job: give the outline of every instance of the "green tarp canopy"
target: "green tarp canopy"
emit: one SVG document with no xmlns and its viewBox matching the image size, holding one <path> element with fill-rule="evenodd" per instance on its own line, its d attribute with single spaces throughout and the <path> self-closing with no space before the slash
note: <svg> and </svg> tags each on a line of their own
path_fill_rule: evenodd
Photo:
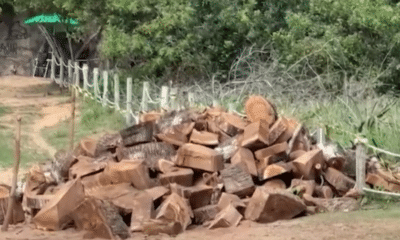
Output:
<svg viewBox="0 0 400 240">
<path fill-rule="evenodd" d="M 29 25 L 41 24 L 45 25 L 48 30 L 53 30 L 53 34 L 55 32 L 62 32 L 66 31 L 65 27 L 71 27 L 78 26 L 79 24 L 77 20 L 70 18 L 64 18 L 59 15 L 60 14 L 54 13 L 52 14 L 44 14 L 38 15 L 28 18 L 24 20 L 24 24 Z"/>
</svg>

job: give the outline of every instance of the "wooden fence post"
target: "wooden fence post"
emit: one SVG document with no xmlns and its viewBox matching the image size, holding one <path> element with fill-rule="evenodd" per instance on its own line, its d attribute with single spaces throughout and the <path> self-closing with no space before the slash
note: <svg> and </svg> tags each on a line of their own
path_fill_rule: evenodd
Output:
<svg viewBox="0 0 400 240">
<path fill-rule="evenodd" d="M 194 93 L 192 92 L 188 92 L 188 98 L 189 106 L 192 107 L 194 106 Z"/>
<path fill-rule="evenodd" d="M 97 100 L 99 96 L 98 94 L 99 92 L 98 78 L 99 76 L 99 70 L 98 68 L 94 68 L 93 73 L 93 77 L 94 91 L 95 99 Z"/>
<path fill-rule="evenodd" d="M 170 107 L 175 110 L 177 109 L 177 108 L 176 104 L 177 105 L 176 101 L 178 89 L 176 88 L 171 88 L 170 91 Z"/>
<path fill-rule="evenodd" d="M 62 58 L 60 58 L 60 80 L 63 85 L 64 79 L 64 67 L 63 65 L 64 63 Z"/>
<path fill-rule="evenodd" d="M 228 103 L 228 109 L 229 113 L 232 113 L 234 111 L 234 107 L 233 103 Z"/>
<path fill-rule="evenodd" d="M 115 106 L 118 111 L 120 109 L 119 100 L 120 102 L 119 86 L 119 78 L 117 74 L 114 74 L 114 92 Z"/>
<path fill-rule="evenodd" d="M 51 78 L 54 82 L 55 80 L 55 71 L 56 61 L 54 53 L 52 53 L 51 69 Z"/>
<path fill-rule="evenodd" d="M 103 82 L 104 80 L 103 85 L 103 107 L 107 105 L 107 101 L 108 85 L 108 73 L 107 71 L 103 71 Z"/>
<path fill-rule="evenodd" d="M 68 82 L 70 82 L 71 84 L 72 80 L 72 60 L 68 59 Z"/>
<path fill-rule="evenodd" d="M 148 103 L 147 94 L 149 90 L 149 83 L 147 82 L 143 82 L 142 100 L 142 110 L 144 111 L 148 111 Z"/>
<path fill-rule="evenodd" d="M 366 156 L 365 151 L 363 146 L 359 143 L 356 147 L 356 189 L 362 192 L 365 184 L 365 164 Z"/>
<path fill-rule="evenodd" d="M 85 64 L 83 66 L 83 79 L 84 77 L 83 82 L 83 87 L 86 92 L 88 89 L 88 66 L 89 65 Z"/>
<path fill-rule="evenodd" d="M 3 231 L 7 231 L 8 229 L 8 225 L 11 219 L 16 198 L 16 194 L 17 180 L 20 161 L 20 147 L 21 125 L 21 117 L 17 115 L 17 131 L 15 141 L 15 159 L 13 172 L 13 176 L 11 190 L 9 194 L 8 205 L 7 212 L 6 212 L 2 228 L 0 229 Z"/>
<path fill-rule="evenodd" d="M 80 87 L 80 75 L 79 66 L 78 62 L 74 62 L 74 68 L 75 68 L 74 70 L 75 84 Z"/>
<path fill-rule="evenodd" d="M 127 112 L 126 115 L 126 123 L 128 126 L 131 125 L 132 121 L 132 117 L 131 113 L 132 109 L 131 105 L 132 99 L 132 78 L 130 77 L 128 78 L 127 79 L 127 97 L 126 108 Z"/>
<path fill-rule="evenodd" d="M 169 90 L 168 86 L 162 86 L 161 95 L 161 108 L 166 109 L 168 108 Z"/>
</svg>

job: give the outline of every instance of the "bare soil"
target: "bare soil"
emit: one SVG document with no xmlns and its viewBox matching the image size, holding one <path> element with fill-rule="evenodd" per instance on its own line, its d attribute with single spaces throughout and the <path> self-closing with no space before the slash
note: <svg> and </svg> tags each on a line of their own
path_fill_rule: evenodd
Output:
<svg viewBox="0 0 400 240">
<path fill-rule="evenodd" d="M 28 146 L 41 152 L 48 153 L 49 156 L 54 156 L 56 149 L 44 140 L 40 132 L 45 127 L 53 126 L 60 122 L 69 118 L 71 114 L 71 104 L 68 102 L 69 96 L 62 96 L 60 91 L 56 84 L 51 82 L 49 79 L 18 76 L 9 76 L 0 78 L 0 101 L 1 105 L 10 108 L 11 113 L 1 116 L 0 121 L 1 125 L 14 132 L 16 128 L 16 116 L 19 115 L 22 117 L 22 123 L 21 138 L 27 136 L 27 142 L 21 142 L 21 145 Z M 12 170 L 10 169 L 0 169 L 2 177 L 0 183 L 11 184 L 12 174 Z M 26 171 L 26 169 L 21 169 L 19 176 L 22 176 Z"/>
<path fill-rule="evenodd" d="M 250 240 L 319 240 L 360 239 L 393 240 L 400 239 L 400 206 L 385 210 L 379 210 L 359 211 L 347 213 L 328 213 L 265 224 L 261 224 L 243 220 L 238 227 L 209 230 L 199 227 L 191 227 L 185 232 L 174 237 L 164 235 L 152 236 L 145 236 L 140 233 L 134 234 L 131 239 L 150 239 L 154 240 L 167 239 L 185 240 L 190 239 L 223 239 L 236 240 L 241 239 Z M 40 134 L 40 130 L 46 127 L 53 126 L 69 117 L 71 109 L 66 96 L 57 95 L 58 89 L 47 79 L 14 76 L 10 77 L 0 78 L 0 103 L 12 109 L 12 113 L 4 116 L 0 120 L 1 124 L 15 130 L 15 116 L 20 113 L 23 118 L 23 134 L 29 135 L 29 141 L 22 144 L 28 144 L 47 152 L 53 157 L 55 150 Z M 52 232 L 37 230 L 27 218 L 27 222 L 9 226 L 8 232 L 0 232 L 0 239 L 11 240 L 48 240 L 71 239 L 82 239 L 84 233 L 71 228 L 62 231 Z M 0 174 L 0 182 L 11 184 L 12 173 L 11 169 L 1 169 Z M 55 95 L 45 96 L 46 91 L 52 91 Z M 26 172 L 23 168 L 20 172 L 21 176 Z"/>
</svg>

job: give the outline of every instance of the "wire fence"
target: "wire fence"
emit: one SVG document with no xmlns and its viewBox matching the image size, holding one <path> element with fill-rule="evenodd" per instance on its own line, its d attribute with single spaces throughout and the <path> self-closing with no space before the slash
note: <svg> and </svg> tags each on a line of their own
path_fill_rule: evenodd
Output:
<svg viewBox="0 0 400 240">
<path fill-rule="evenodd" d="M 113 71 L 101 71 L 97 68 L 90 69 L 88 64 L 83 64 L 82 68 L 78 62 L 64 61 L 52 54 L 51 65 L 51 74 L 50 78 L 56 82 L 61 87 L 71 87 L 75 88 L 77 92 L 85 97 L 89 97 L 106 107 L 111 107 L 125 116 L 127 125 L 138 123 L 140 113 L 155 109 L 178 110 L 190 106 L 206 106 L 205 101 L 199 101 L 195 103 L 195 94 L 201 95 L 201 92 L 189 92 L 184 100 L 181 91 L 177 88 L 169 86 L 159 86 L 148 81 L 143 83 L 142 90 L 133 87 L 133 80 L 130 76 L 124 82 L 126 91 L 121 91 L 121 84 L 118 74 Z"/>
</svg>

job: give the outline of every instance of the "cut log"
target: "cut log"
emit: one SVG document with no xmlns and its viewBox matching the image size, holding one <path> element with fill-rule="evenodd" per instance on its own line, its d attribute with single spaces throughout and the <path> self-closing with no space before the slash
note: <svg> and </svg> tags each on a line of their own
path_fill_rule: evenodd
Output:
<svg viewBox="0 0 400 240">
<path fill-rule="evenodd" d="M 286 189 L 286 185 L 284 181 L 280 179 L 272 179 L 270 180 L 269 180 L 263 184 L 263 187 L 275 189 L 282 189 L 282 190 Z"/>
<path fill-rule="evenodd" d="M 228 193 L 234 194 L 239 196 L 240 197 L 244 197 L 250 195 L 254 192 L 254 183 L 250 174 L 246 172 L 240 167 L 236 165 L 230 165 L 221 171 L 221 176 L 224 184 L 225 190 Z"/>
<path fill-rule="evenodd" d="M 200 145 L 188 143 L 184 145 L 178 150 L 177 155 L 176 162 L 175 162 L 178 166 L 182 166 L 213 172 L 219 171 L 223 169 L 223 158 L 221 154 L 218 154 L 215 150 Z"/>
<path fill-rule="evenodd" d="M 107 201 L 103 200 L 97 200 L 93 198 L 87 198 L 80 204 L 74 210 L 71 214 L 71 218 L 72 218 L 78 230 L 84 230 L 88 232 L 84 236 L 84 238 L 92 238 L 115 239 L 114 235 L 124 239 L 130 237 L 128 228 L 119 214 L 117 208 Z"/>
<path fill-rule="evenodd" d="M 175 183 L 179 184 L 183 186 L 188 186 L 188 187 L 193 185 L 193 175 L 194 173 L 192 169 L 186 168 L 178 168 L 174 171 L 173 171 L 162 174 L 159 175 L 159 179 L 161 184 L 164 185 L 168 185 L 171 183 Z"/>
<path fill-rule="evenodd" d="M 346 212 L 358 210 L 360 206 L 358 201 L 356 199 L 347 197 L 334 198 L 328 199 L 314 198 L 308 194 L 304 194 L 303 197 L 306 201 L 311 202 L 316 206 L 317 206 L 317 211 L 320 212 Z"/>
<path fill-rule="evenodd" d="M 224 191 L 221 196 L 217 205 L 220 210 L 222 210 L 226 208 L 230 205 L 231 205 L 236 208 L 245 208 L 246 206 L 238 196 L 233 194 L 225 193 Z"/>
<path fill-rule="evenodd" d="M 299 178 L 303 177 L 303 179 L 308 180 L 315 180 L 317 175 L 317 172 L 315 168 L 315 165 L 320 164 L 323 166 L 325 164 L 325 160 L 322 153 L 322 150 L 318 149 L 307 152 L 292 162 L 295 168 L 294 171 L 294 177 Z"/>
<path fill-rule="evenodd" d="M 263 172 L 262 179 L 262 180 L 266 180 L 280 175 L 286 173 L 290 171 L 290 169 L 285 163 L 281 162 L 278 163 L 269 165 L 268 165 Z"/>
<path fill-rule="evenodd" d="M 122 130 L 121 129 L 120 134 L 122 138 L 122 143 L 123 143 L 125 147 L 130 146 L 136 145 L 138 144 L 151 142 L 153 138 L 153 134 L 155 126 L 155 122 L 144 122 L 139 124 L 138 124 Z"/>
<path fill-rule="evenodd" d="M 275 142 L 277 145 L 277 143 L 288 142 L 289 139 L 291 139 L 298 125 L 297 121 L 296 121 L 292 119 L 286 119 L 284 118 L 286 126 L 286 128 L 285 132 L 281 134 Z"/>
<path fill-rule="evenodd" d="M 177 194 L 181 197 L 189 200 L 190 205 L 193 210 L 210 204 L 211 203 L 211 199 L 214 192 L 214 188 L 210 186 L 204 185 L 198 185 L 190 187 L 186 187 L 181 185 L 173 184 L 170 185 L 171 191 L 172 193 L 176 193 Z"/>
<path fill-rule="evenodd" d="M 190 137 L 190 142 L 192 143 L 204 145 L 209 146 L 215 146 L 219 144 L 218 136 L 217 134 L 204 131 L 202 131 L 200 132 L 195 129 L 194 128 Z"/>
<path fill-rule="evenodd" d="M 271 127 L 269 130 L 268 141 L 268 145 L 270 145 L 274 144 L 281 135 L 285 132 L 287 128 L 286 121 L 287 120 L 282 117 L 280 117 Z"/>
<path fill-rule="evenodd" d="M 306 180 L 296 179 L 292 179 L 291 185 L 290 188 L 295 188 L 301 186 L 303 186 L 305 190 L 305 193 L 310 195 L 311 196 L 313 195 L 316 188 L 316 184 L 314 180 Z"/>
<path fill-rule="evenodd" d="M 173 222 L 179 222 L 184 230 L 191 224 L 191 218 L 194 218 L 193 213 L 187 200 L 184 199 L 175 193 L 172 193 L 159 207 L 156 212 L 157 212 L 156 220 L 157 219 Z"/>
<path fill-rule="evenodd" d="M 269 147 L 258 150 L 255 153 L 255 158 L 260 161 L 270 156 L 284 154 L 288 148 L 288 144 L 285 142 L 282 143 L 273 145 Z"/>
<path fill-rule="evenodd" d="M 219 128 L 227 134 L 232 137 L 244 131 L 244 130 L 247 125 L 240 117 L 235 114 L 227 113 L 226 114 L 225 112 L 221 114 L 221 120 L 219 123 Z"/>
<path fill-rule="evenodd" d="M 243 163 L 246 167 L 246 171 L 252 175 L 255 176 L 259 175 L 258 174 L 256 164 L 253 153 L 248 149 L 244 148 L 239 148 L 231 159 L 231 163 L 235 165 L 236 164 L 238 164 Z"/>
<path fill-rule="evenodd" d="M 269 129 L 268 124 L 265 120 L 261 119 L 260 121 L 254 122 L 250 124 L 244 129 L 243 138 L 241 145 L 243 147 L 252 149 L 259 148 L 257 149 L 264 147 L 268 145 L 268 139 Z"/>
<path fill-rule="evenodd" d="M 166 220 L 158 220 L 152 219 L 143 223 L 143 233 L 150 236 L 154 235 L 165 234 L 172 236 L 175 236 L 183 231 L 182 225 L 178 222 L 173 222 Z"/>
<path fill-rule="evenodd" d="M 157 134 L 157 138 L 166 143 L 168 143 L 177 146 L 181 146 L 186 143 L 188 142 L 188 140 L 187 136 L 181 133 L 177 132 L 166 132 L 168 133 L 163 133 Z"/>
<path fill-rule="evenodd" d="M 84 191 L 83 186 L 79 179 L 67 182 L 56 194 L 37 214 L 32 220 L 36 227 L 40 229 L 49 230 L 59 230 L 66 226 L 71 220 L 70 215 L 76 207 L 80 205 L 84 200 Z"/>
<path fill-rule="evenodd" d="M 232 204 L 229 204 L 228 207 L 224 208 L 221 212 L 218 213 L 214 220 L 210 223 L 209 229 L 219 228 L 222 227 L 226 227 L 237 226 L 243 217 L 236 209 Z"/>
<path fill-rule="evenodd" d="M 97 146 L 97 142 L 95 139 L 91 138 L 85 138 L 81 140 L 79 145 L 82 150 L 83 155 L 86 156 L 94 158 L 95 156 Z"/>
<path fill-rule="evenodd" d="M 237 150 L 240 146 L 239 140 L 240 136 L 244 136 L 243 135 L 239 135 L 234 137 L 228 139 L 228 140 L 220 143 L 214 150 L 220 154 L 222 154 L 223 158 L 225 162 L 232 158 Z"/>
<path fill-rule="evenodd" d="M 134 187 L 141 190 L 153 187 L 154 183 L 150 178 L 148 169 L 144 162 L 145 161 L 136 161 L 124 160 L 118 163 L 109 163 L 104 170 L 103 174 L 104 172 L 105 178 L 110 182 L 107 184 L 114 184 L 127 182 L 128 183 L 132 183 Z"/>
<path fill-rule="evenodd" d="M 245 212 L 245 218 L 249 220 L 265 223 L 273 222 L 279 220 L 290 219 L 305 211 L 306 207 L 302 201 L 297 196 L 293 195 L 286 191 L 280 190 L 276 190 L 261 188 L 257 188 L 252 196 L 248 205 Z"/>
<path fill-rule="evenodd" d="M 216 205 L 206 205 L 206 206 L 193 210 L 194 216 L 193 224 L 202 224 L 209 221 L 213 220 L 217 215 L 220 210 L 220 208 Z"/>
<path fill-rule="evenodd" d="M 97 141 L 95 155 L 96 158 L 99 157 L 104 154 L 111 150 L 116 148 L 118 145 L 122 144 L 122 138 L 120 134 L 118 133 L 114 134 L 106 134 L 104 135 Z"/>
<path fill-rule="evenodd" d="M 324 176 L 326 180 L 330 184 L 342 195 L 346 194 L 349 190 L 355 186 L 355 181 L 352 179 L 344 175 L 344 174 L 333 168 L 329 167 L 324 175 Z"/>
<path fill-rule="evenodd" d="M 8 207 L 9 197 L 11 189 L 11 187 L 5 186 L 0 186 L 0 224 L 3 224 L 7 211 Z M 9 224 L 16 224 L 25 220 L 25 215 L 20 201 L 15 200 L 14 202 L 14 206 L 12 209 L 12 214 L 10 218 Z"/>
<path fill-rule="evenodd" d="M 106 162 L 98 163 L 94 162 L 94 159 L 88 158 L 83 156 L 79 156 L 77 161 L 78 162 L 71 166 L 71 167 L 69 171 L 69 179 L 71 180 L 85 176 L 104 169 L 105 168 L 107 164 Z"/>
<path fill-rule="evenodd" d="M 159 142 L 150 142 L 152 143 L 147 143 L 127 148 L 117 148 L 117 156 L 120 161 L 124 159 L 143 159 L 149 167 L 158 170 L 158 160 L 161 159 L 172 160 L 172 158 L 176 153 L 174 147 L 170 144 Z"/>
<path fill-rule="evenodd" d="M 272 125 L 275 121 L 277 115 L 275 110 L 273 106 L 267 100 L 260 96 L 252 96 L 246 101 L 245 106 L 246 115 L 252 123 L 257 122 L 260 120 L 265 120 L 267 124 L 268 127 Z"/>
</svg>

